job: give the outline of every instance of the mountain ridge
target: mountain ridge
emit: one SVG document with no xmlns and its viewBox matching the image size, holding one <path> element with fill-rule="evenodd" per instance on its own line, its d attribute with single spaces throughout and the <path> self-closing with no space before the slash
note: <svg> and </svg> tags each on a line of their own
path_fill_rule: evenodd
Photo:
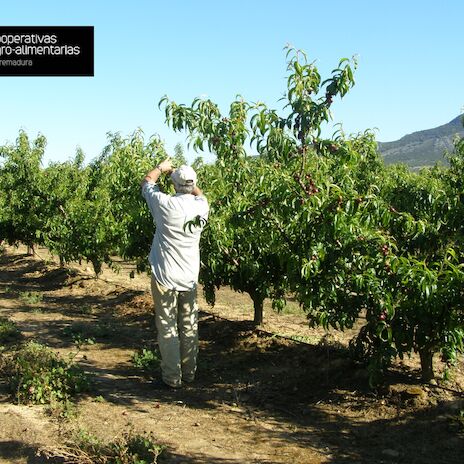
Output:
<svg viewBox="0 0 464 464">
<path fill-rule="evenodd" d="M 448 123 L 429 129 L 417 131 L 406 135 L 395 141 L 387 142 L 378 142 L 378 148 L 384 159 L 386 164 L 400 163 L 404 163 L 413 168 L 433 165 L 438 161 L 444 161 L 443 155 L 445 151 L 452 151 L 454 138 L 458 135 L 464 137 L 463 115 L 454 118 Z"/>
</svg>

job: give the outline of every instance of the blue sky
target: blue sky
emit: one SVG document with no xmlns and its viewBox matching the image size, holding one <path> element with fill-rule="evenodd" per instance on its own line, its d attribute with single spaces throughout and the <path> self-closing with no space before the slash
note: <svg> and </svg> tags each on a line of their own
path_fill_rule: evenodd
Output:
<svg viewBox="0 0 464 464">
<path fill-rule="evenodd" d="M 462 112 L 464 105 L 464 72 L 462 24 L 464 4 L 461 0 L 435 1 L 396 1 L 334 0 L 330 2 L 295 0 L 216 1 L 98 0 L 62 1 L 46 0 L 25 0 L 10 2 L 3 0 L 0 25 L 89 25 L 95 27 L 95 77 L 0 77 L 0 144 L 13 142 L 22 128 L 32 137 L 42 132 L 48 140 L 45 160 L 64 161 L 73 156 L 78 145 L 82 148 L 88 161 L 98 155 L 106 144 L 108 131 L 128 135 L 140 126 L 148 137 L 157 132 L 170 152 L 178 141 L 185 145 L 185 137 L 170 130 L 156 104 L 165 93 L 176 102 L 189 104 L 196 96 L 205 95 L 217 102 L 224 112 L 238 93 L 249 101 L 262 101 L 275 108 L 285 89 L 286 66 L 283 48 L 287 43 L 306 51 L 310 60 L 315 60 L 324 79 L 341 58 L 357 55 L 359 63 L 356 75 L 356 85 L 344 99 L 333 106 L 334 123 L 341 122 L 348 133 L 377 128 L 377 139 L 383 141 L 396 140 L 407 133 L 444 124 Z M 192 160 L 195 154 L 189 151 L 187 156 Z"/>
</svg>

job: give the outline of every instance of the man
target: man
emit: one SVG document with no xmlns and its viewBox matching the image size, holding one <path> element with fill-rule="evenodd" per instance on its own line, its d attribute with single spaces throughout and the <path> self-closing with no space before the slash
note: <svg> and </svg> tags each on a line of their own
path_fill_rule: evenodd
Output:
<svg viewBox="0 0 464 464">
<path fill-rule="evenodd" d="M 151 268 L 151 286 L 155 310 L 155 316 L 161 360 L 162 380 L 168 387 L 179 388 L 183 382 L 190 383 L 195 377 L 198 348 L 198 308 L 196 302 L 196 291 L 200 264 L 199 243 L 202 228 L 207 218 L 209 207 L 206 199 L 196 184 L 197 178 L 195 171 L 191 167 L 184 165 L 174 170 L 170 160 L 166 159 L 147 174 L 142 182 L 142 194 L 146 201 L 153 217 L 156 228 L 149 257 Z M 170 174 L 177 194 L 171 196 L 160 192 L 157 182 L 161 174 Z M 198 218 L 203 218 L 194 225 L 187 223 Z"/>
</svg>

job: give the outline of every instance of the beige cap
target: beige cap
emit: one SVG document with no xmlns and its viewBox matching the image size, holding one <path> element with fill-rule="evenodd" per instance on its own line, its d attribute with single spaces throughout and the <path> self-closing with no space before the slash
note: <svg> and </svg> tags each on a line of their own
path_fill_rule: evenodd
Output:
<svg viewBox="0 0 464 464">
<path fill-rule="evenodd" d="M 182 186 L 196 184 L 197 176 L 193 168 L 187 165 L 183 165 L 173 171 L 171 175 L 171 179 L 178 185 Z"/>
</svg>

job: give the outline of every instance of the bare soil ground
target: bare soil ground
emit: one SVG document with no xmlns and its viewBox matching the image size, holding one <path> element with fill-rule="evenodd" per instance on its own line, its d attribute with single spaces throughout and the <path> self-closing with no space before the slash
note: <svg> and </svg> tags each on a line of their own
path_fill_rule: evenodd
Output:
<svg viewBox="0 0 464 464">
<path fill-rule="evenodd" d="M 43 249 L 38 252 L 42 258 L 27 256 L 24 249 L 7 248 L 0 258 L 0 315 L 15 321 L 26 339 L 34 339 L 64 354 L 77 351 L 73 331 L 96 342 L 82 345 L 75 359 L 94 378 L 90 392 L 76 398 L 76 415 L 66 420 L 48 414 L 46 406 L 15 405 L 4 383 L 0 385 L 0 463 L 51 463 L 37 451 L 44 448 L 59 446 L 71 430 L 84 429 L 107 441 L 130 429 L 139 432 L 152 432 L 159 443 L 167 445 L 165 456 L 160 462 L 193 464 L 356 463 L 398 463 L 443 464 L 462 463 L 464 458 L 464 430 L 460 414 L 464 407 L 464 364 L 461 359 L 450 380 L 422 385 L 416 357 L 394 365 L 383 387 L 375 391 L 369 390 L 366 370 L 349 359 L 347 345 L 354 332 L 326 334 L 322 329 L 309 329 L 304 316 L 293 306 L 280 316 L 266 306 L 264 325 L 258 331 L 252 327 L 252 305 L 247 296 L 226 289 L 219 291 L 216 307 L 209 308 L 200 295 L 200 353 L 198 377 L 194 384 L 175 391 L 155 389 L 151 382 L 160 372 L 144 373 L 131 362 L 132 354 L 142 347 L 154 348 L 156 338 L 148 278 L 144 276 L 129 277 L 130 267 L 122 262 L 119 275 L 107 269 L 99 280 L 93 279 L 89 267 L 76 265 L 62 270 Z M 34 292 L 35 298 L 25 298 L 26 292 Z"/>
</svg>

